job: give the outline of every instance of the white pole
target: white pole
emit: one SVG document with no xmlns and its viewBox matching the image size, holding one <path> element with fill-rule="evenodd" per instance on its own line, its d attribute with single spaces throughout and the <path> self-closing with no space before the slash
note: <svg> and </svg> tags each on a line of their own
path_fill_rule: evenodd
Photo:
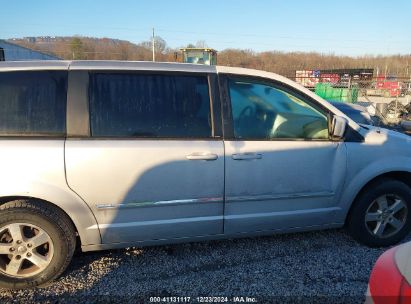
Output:
<svg viewBox="0 0 411 304">
<path fill-rule="evenodd" d="M 154 28 L 152 28 L 152 61 L 155 62 L 155 35 Z"/>
</svg>

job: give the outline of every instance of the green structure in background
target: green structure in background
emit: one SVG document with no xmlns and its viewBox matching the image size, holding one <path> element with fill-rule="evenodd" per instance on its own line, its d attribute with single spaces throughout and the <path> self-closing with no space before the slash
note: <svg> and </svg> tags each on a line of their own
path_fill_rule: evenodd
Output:
<svg viewBox="0 0 411 304">
<path fill-rule="evenodd" d="M 332 101 L 338 101 L 345 102 L 354 103 L 358 101 L 358 86 L 351 86 L 351 88 L 337 88 L 333 87 L 330 83 L 317 83 L 315 87 L 315 93 L 319 96 L 327 100 Z"/>
</svg>

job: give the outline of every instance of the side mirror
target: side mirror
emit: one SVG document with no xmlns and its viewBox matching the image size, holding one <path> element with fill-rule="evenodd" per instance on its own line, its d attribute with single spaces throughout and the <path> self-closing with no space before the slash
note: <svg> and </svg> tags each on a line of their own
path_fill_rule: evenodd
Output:
<svg viewBox="0 0 411 304">
<path fill-rule="evenodd" d="M 345 118 L 338 116 L 334 115 L 333 118 L 331 128 L 331 135 L 333 140 L 339 140 L 343 138 L 348 124 L 348 120 Z"/>
</svg>

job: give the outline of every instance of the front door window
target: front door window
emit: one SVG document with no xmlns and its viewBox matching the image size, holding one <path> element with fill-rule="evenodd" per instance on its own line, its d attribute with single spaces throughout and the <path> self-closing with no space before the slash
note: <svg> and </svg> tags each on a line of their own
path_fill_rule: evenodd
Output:
<svg viewBox="0 0 411 304">
<path fill-rule="evenodd" d="M 310 140 L 326 140 L 329 138 L 327 116 L 300 98 L 283 90 L 267 84 L 249 81 L 229 79 L 229 87 L 232 109 L 234 135 L 236 139 L 241 139 L 274 140 L 278 138 Z"/>
</svg>

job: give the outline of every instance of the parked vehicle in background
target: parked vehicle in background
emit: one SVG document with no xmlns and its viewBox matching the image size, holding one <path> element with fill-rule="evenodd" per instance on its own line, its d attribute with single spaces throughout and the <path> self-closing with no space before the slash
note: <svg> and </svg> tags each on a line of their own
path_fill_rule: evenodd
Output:
<svg viewBox="0 0 411 304">
<path fill-rule="evenodd" d="M 372 270 L 370 277 L 368 286 L 366 303 L 371 304 L 411 303 L 411 242 L 409 242 L 390 249 L 385 252 L 379 257 Z"/>
<path fill-rule="evenodd" d="M 346 227 L 354 238 L 369 246 L 389 246 L 403 239 L 411 230 L 411 144 L 408 136 L 388 130 L 362 127 L 335 107 L 309 90 L 284 77 L 268 72 L 228 67 L 167 63 L 106 61 L 52 61 L 48 62 L 0 62 L 0 270 L 0 287 L 15 289 L 38 286 L 57 278 L 68 265 L 77 246 L 83 251 L 249 236 L 306 230 Z"/>
<path fill-rule="evenodd" d="M 359 124 L 371 125 L 375 125 L 371 117 L 366 108 L 362 106 L 357 104 L 347 103 L 341 102 L 329 101 L 331 104 L 337 108 L 346 115 Z"/>
<path fill-rule="evenodd" d="M 397 97 L 401 96 L 402 92 L 402 87 L 405 85 L 397 79 L 397 78 L 393 76 L 388 76 L 380 75 L 376 77 L 376 81 L 377 82 L 373 83 L 373 87 L 366 90 L 366 96 L 370 96 L 393 97 Z"/>
<path fill-rule="evenodd" d="M 364 88 L 368 87 L 371 82 L 373 78 L 374 70 L 372 69 L 360 68 L 355 69 L 333 69 L 311 70 L 297 70 L 295 73 L 295 78 L 296 82 L 308 88 L 314 89 L 317 83 L 327 83 L 334 87 L 339 88 L 350 88 L 352 84 L 360 86 L 358 87 Z"/>
</svg>

